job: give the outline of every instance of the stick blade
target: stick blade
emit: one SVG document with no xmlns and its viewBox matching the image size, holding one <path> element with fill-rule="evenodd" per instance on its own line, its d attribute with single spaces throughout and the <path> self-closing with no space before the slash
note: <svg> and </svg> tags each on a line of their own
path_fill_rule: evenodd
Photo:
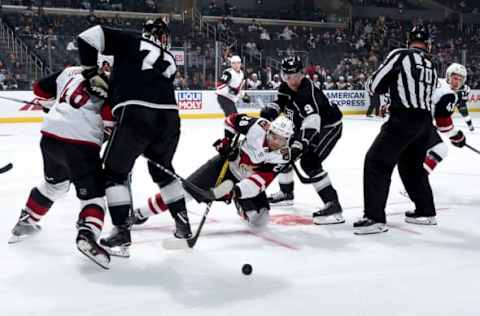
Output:
<svg viewBox="0 0 480 316">
<path fill-rule="evenodd" d="M 13 168 L 13 164 L 12 163 L 8 163 L 8 164 L 1 168 L 0 169 L 0 174 L 8 171 L 12 169 Z"/>
</svg>

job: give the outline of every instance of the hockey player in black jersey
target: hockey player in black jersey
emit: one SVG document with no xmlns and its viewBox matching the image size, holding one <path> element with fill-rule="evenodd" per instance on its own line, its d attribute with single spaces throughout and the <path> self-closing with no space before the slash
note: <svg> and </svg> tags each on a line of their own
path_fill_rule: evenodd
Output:
<svg viewBox="0 0 480 316">
<path fill-rule="evenodd" d="M 80 60 L 84 68 L 84 75 L 89 79 L 91 91 L 101 94 L 105 83 L 98 78 L 98 69 L 96 65 L 96 56 L 100 53 L 114 56 L 115 66 L 111 75 L 110 91 L 109 95 L 117 123 L 104 155 L 107 200 L 114 228 L 110 237 L 101 240 L 101 244 L 108 247 L 128 247 L 131 242 L 128 219 L 131 202 L 127 180 L 137 157 L 143 154 L 147 158 L 173 171 L 172 161 L 180 137 L 180 123 L 179 112 L 174 93 L 173 81 L 177 70 L 174 57 L 168 49 L 169 30 L 166 24 L 160 19 L 146 21 L 141 35 L 130 32 L 97 25 L 79 34 L 78 41 Z M 153 181 L 158 184 L 176 224 L 175 238 L 189 238 L 191 234 L 185 203 L 183 189 L 180 182 L 162 171 L 152 163 L 148 162 L 148 168 Z"/>
<path fill-rule="evenodd" d="M 292 144 L 292 162 L 298 159 L 303 170 L 311 177 L 321 177 L 318 182 L 313 183 L 314 188 L 324 203 L 324 207 L 317 211 L 313 212 L 313 222 L 318 225 L 343 223 L 342 209 L 339 202 L 337 193 L 331 183 L 327 172 L 323 168 L 322 163 L 330 153 L 342 135 L 342 114 L 337 105 L 330 102 L 320 89 L 316 88 L 311 80 L 302 73 L 303 67 L 301 59 L 297 56 L 285 58 L 281 64 L 281 74 L 283 82 L 278 89 L 278 99 L 273 103 L 266 106 L 261 112 L 261 116 L 271 120 L 281 113 L 283 113 L 294 122 L 297 139 Z M 288 202 L 293 203 L 293 193 L 294 185 L 292 168 L 279 175 L 280 192 L 269 197 L 270 203 Z"/>
</svg>

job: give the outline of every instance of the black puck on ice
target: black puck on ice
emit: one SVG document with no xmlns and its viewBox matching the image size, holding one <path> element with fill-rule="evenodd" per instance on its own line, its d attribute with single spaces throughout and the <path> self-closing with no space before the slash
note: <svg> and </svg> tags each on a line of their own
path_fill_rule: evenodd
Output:
<svg viewBox="0 0 480 316">
<path fill-rule="evenodd" d="M 244 264 L 242 267 L 242 273 L 245 275 L 249 275 L 252 273 L 252 269 L 253 270 L 251 265 L 249 264 Z"/>
</svg>

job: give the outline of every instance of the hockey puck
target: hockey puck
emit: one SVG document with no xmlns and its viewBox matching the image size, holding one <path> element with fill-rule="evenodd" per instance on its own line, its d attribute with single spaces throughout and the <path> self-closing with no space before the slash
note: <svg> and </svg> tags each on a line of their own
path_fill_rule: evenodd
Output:
<svg viewBox="0 0 480 316">
<path fill-rule="evenodd" d="M 245 275 L 249 275 L 251 274 L 253 269 L 251 265 L 249 264 L 244 264 L 242 267 L 242 273 Z"/>
</svg>

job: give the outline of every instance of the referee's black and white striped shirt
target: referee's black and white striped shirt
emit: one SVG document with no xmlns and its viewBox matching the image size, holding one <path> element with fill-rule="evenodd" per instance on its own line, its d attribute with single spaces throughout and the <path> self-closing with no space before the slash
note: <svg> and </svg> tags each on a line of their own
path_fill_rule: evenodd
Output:
<svg viewBox="0 0 480 316">
<path fill-rule="evenodd" d="M 424 50 L 417 48 L 403 48 L 391 51 L 385 60 L 375 72 L 367 79 L 366 86 L 367 91 L 372 94 L 381 94 L 390 93 L 391 101 L 391 107 L 426 110 L 431 112 L 432 106 L 432 96 L 437 84 L 438 75 L 434 65 L 429 56 Z"/>
</svg>

